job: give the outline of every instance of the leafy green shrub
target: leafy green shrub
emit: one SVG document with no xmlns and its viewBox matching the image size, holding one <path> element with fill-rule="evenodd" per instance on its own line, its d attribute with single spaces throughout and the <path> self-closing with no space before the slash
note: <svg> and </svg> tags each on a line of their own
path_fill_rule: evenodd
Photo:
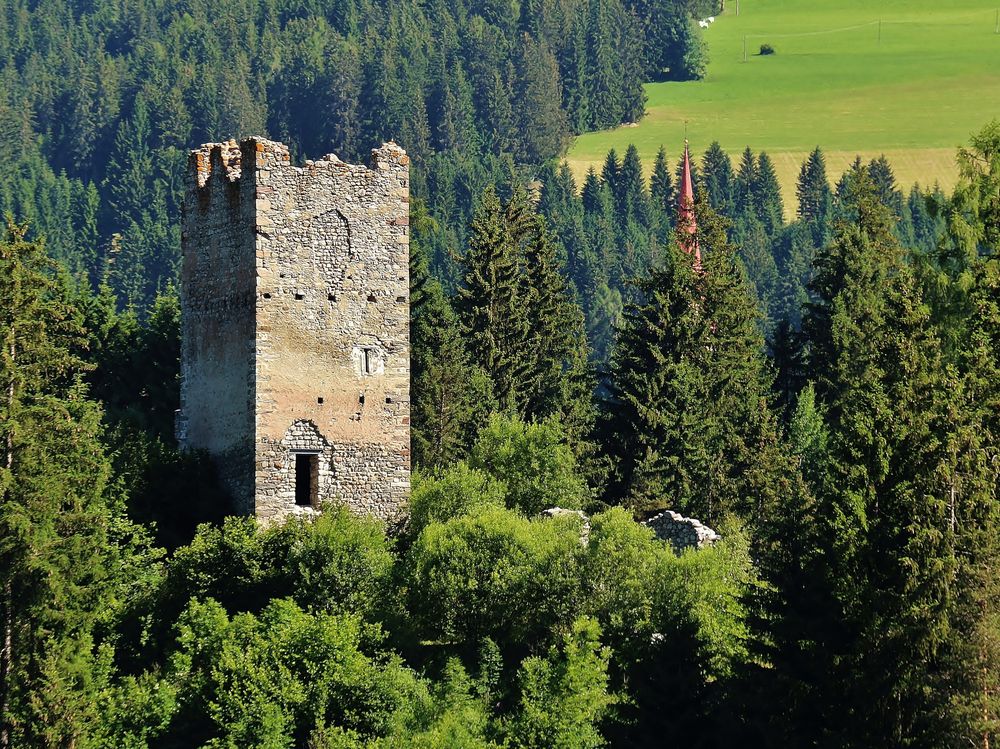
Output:
<svg viewBox="0 0 1000 749">
<path fill-rule="evenodd" d="M 635 522 L 630 513 L 619 507 L 592 517 L 584 571 L 586 611 L 597 619 L 616 655 L 623 655 L 626 659 L 647 645 L 654 631 L 653 618 L 653 597 L 656 573 L 664 556 L 673 553 L 657 540 L 649 528 Z"/>
<path fill-rule="evenodd" d="M 574 517 L 531 521 L 505 509 L 489 508 L 480 513 L 426 526 L 407 555 L 409 607 L 425 640 L 459 643 L 476 643 L 491 636 L 502 648 L 513 643 L 532 643 L 544 638 L 558 626 L 568 627 L 579 607 L 580 560 L 582 553 L 579 519 Z"/>
<path fill-rule="evenodd" d="M 470 468 L 465 462 L 459 462 L 445 469 L 429 474 L 418 471 L 413 472 L 410 505 L 410 528 L 415 535 L 432 522 L 443 522 L 479 509 L 505 506 L 508 485 L 483 471 Z"/>
<path fill-rule="evenodd" d="M 183 733 L 189 726 L 208 726 L 207 736 L 170 735 L 180 745 L 264 747 L 316 746 L 335 747 L 362 746 L 365 741 L 386 735 L 423 689 L 415 675 L 395 656 L 381 650 L 382 637 L 377 627 L 365 624 L 355 615 L 308 614 L 288 599 L 273 600 L 259 615 L 244 613 L 230 618 L 215 601 L 192 602 L 178 624 L 178 648 L 170 660 L 170 677 L 183 685 L 181 699 L 188 716 L 175 729 Z"/>
<path fill-rule="evenodd" d="M 662 617 L 670 603 L 683 599 L 697 628 L 701 654 L 706 672 L 716 678 L 730 677 L 735 669 L 747 659 L 747 644 L 749 636 L 745 603 L 749 590 L 755 579 L 755 571 L 749 555 L 749 543 L 745 533 L 736 527 L 725 527 L 723 541 L 711 547 L 696 551 L 691 550 L 677 557 L 671 557 L 657 570 L 658 590 L 657 599 Z M 661 618 L 661 632 L 666 627 Z"/>
<path fill-rule="evenodd" d="M 262 530 L 254 518 L 228 517 L 221 527 L 202 525 L 190 545 L 178 549 L 168 566 L 165 583 L 160 594 L 156 619 L 169 627 L 190 599 L 215 599 L 230 614 L 260 611 L 273 598 L 290 596 L 307 611 L 331 613 L 351 612 L 370 618 L 391 595 L 390 583 L 394 561 L 383 525 L 375 519 L 355 515 L 344 507 L 328 506 L 319 516 L 308 519 L 289 519 L 285 524 Z"/>
<path fill-rule="evenodd" d="M 280 571 L 279 587 L 294 598 L 297 603 L 308 611 L 330 613 L 351 613 L 370 618 L 374 612 L 382 608 L 391 594 L 390 585 L 394 561 L 383 524 L 374 518 L 356 515 L 343 506 L 330 506 L 318 517 L 310 519 L 290 519 L 285 524 L 267 532 L 267 543 L 276 551 L 269 556 L 277 558 Z"/>
<path fill-rule="evenodd" d="M 583 508 L 589 497 L 589 490 L 577 471 L 575 458 L 558 423 L 554 420 L 537 423 L 527 423 L 515 417 L 494 415 L 480 433 L 468 461 L 471 468 L 483 471 L 507 486 L 506 504 L 509 508 L 519 510 L 529 516 L 555 506 L 573 509 Z"/>
<path fill-rule="evenodd" d="M 529 657 L 523 662 L 518 674 L 518 683 L 521 691 L 519 709 L 508 725 L 508 738 L 512 746 L 525 748 L 594 749 L 606 745 L 598 726 L 615 699 L 608 691 L 608 667 L 610 652 L 600 644 L 600 628 L 593 619 L 584 617 L 573 622 L 571 631 L 564 636 L 561 647 L 553 646 L 546 657 Z"/>
<path fill-rule="evenodd" d="M 230 613 L 260 610 L 271 597 L 279 594 L 272 581 L 276 566 L 255 518 L 247 517 L 228 517 L 221 526 L 205 524 L 199 526 L 195 536 L 189 545 L 179 548 L 168 565 L 164 593 L 168 611 L 160 611 L 161 617 L 172 623 L 191 598 L 216 600 Z"/>
</svg>

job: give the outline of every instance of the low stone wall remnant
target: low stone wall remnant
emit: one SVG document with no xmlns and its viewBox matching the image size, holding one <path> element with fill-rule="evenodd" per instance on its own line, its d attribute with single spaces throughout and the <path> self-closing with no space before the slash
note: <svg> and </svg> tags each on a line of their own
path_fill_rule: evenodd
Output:
<svg viewBox="0 0 1000 749">
<path fill-rule="evenodd" d="M 673 511 L 667 510 L 647 520 L 644 524 L 651 528 L 659 539 L 670 543 L 678 553 L 690 548 L 700 549 L 712 545 L 722 537 L 713 530 L 696 519 L 685 517 Z"/>
</svg>

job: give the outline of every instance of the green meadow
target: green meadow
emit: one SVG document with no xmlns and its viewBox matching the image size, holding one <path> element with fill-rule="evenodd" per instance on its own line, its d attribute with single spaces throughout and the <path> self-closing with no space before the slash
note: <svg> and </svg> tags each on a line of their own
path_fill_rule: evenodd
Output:
<svg viewBox="0 0 1000 749">
<path fill-rule="evenodd" d="M 599 167 L 610 147 L 621 153 L 634 142 L 649 168 L 661 143 L 672 160 L 678 156 L 687 133 L 693 153 L 700 154 L 715 139 L 736 159 L 746 145 L 772 155 L 785 193 L 786 213 L 794 210 L 794 185 L 800 163 L 817 144 L 825 151 L 832 180 L 858 155 L 868 159 L 884 153 L 893 164 L 899 183 L 952 186 L 956 180 L 955 150 L 992 118 L 1000 118 L 1000 35 L 998 28 L 1000 0 L 902 0 L 822 2 L 818 0 L 740 0 L 726 0 L 726 11 L 703 33 L 708 44 L 710 60 L 705 80 L 648 84 L 647 114 L 640 123 L 578 137 L 569 149 L 567 160 L 579 178 L 593 165 Z M 776 54 L 759 56 L 761 44 L 771 44 Z"/>
</svg>

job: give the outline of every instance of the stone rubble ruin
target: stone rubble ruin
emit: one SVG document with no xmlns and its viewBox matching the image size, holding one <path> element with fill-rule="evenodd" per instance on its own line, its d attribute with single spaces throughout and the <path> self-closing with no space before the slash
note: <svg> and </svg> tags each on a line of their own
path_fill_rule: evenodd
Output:
<svg viewBox="0 0 1000 749">
<path fill-rule="evenodd" d="M 659 539 L 670 543 L 678 553 L 690 548 L 700 549 L 715 544 L 721 537 L 716 532 L 696 519 L 687 518 L 675 512 L 667 510 L 647 520 L 644 524 L 651 528 Z"/>
<path fill-rule="evenodd" d="M 642 523 L 651 529 L 657 539 L 670 544 L 678 555 L 688 549 L 700 549 L 712 545 L 721 539 L 720 535 L 696 519 L 686 518 L 675 512 L 667 510 Z M 581 544 L 588 545 L 591 527 L 589 516 L 582 511 L 557 507 L 553 507 L 542 511 L 541 516 L 551 518 L 573 516 L 581 518 Z"/>
</svg>

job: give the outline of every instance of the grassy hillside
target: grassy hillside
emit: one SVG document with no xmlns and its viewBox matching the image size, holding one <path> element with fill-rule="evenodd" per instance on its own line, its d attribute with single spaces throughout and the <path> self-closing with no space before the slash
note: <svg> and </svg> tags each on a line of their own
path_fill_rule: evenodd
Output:
<svg viewBox="0 0 1000 749">
<path fill-rule="evenodd" d="M 884 152 L 893 164 L 900 184 L 939 182 L 948 189 L 955 181 L 954 150 L 989 119 L 1000 117 L 1000 34 L 996 33 L 998 0 L 883 0 L 878 3 L 844 0 L 834 6 L 821 0 L 741 0 L 737 17 L 735 0 L 728 0 L 726 13 L 704 32 L 710 48 L 710 64 L 705 81 L 648 84 L 647 115 L 640 124 L 580 136 L 569 150 L 568 161 L 578 175 L 602 161 L 611 146 L 621 151 L 634 142 L 649 166 L 661 143 L 673 159 L 680 152 L 686 127 L 693 151 L 700 154 L 715 139 L 736 158 L 745 145 L 772 154 L 785 192 L 787 211 L 794 210 L 794 182 L 801 160 L 817 144 L 826 152 L 831 174 L 838 174 L 858 153 L 867 159 Z M 761 57 L 757 51 L 764 42 L 773 46 L 777 54 Z M 744 36 L 748 55 L 744 63 Z"/>
</svg>

